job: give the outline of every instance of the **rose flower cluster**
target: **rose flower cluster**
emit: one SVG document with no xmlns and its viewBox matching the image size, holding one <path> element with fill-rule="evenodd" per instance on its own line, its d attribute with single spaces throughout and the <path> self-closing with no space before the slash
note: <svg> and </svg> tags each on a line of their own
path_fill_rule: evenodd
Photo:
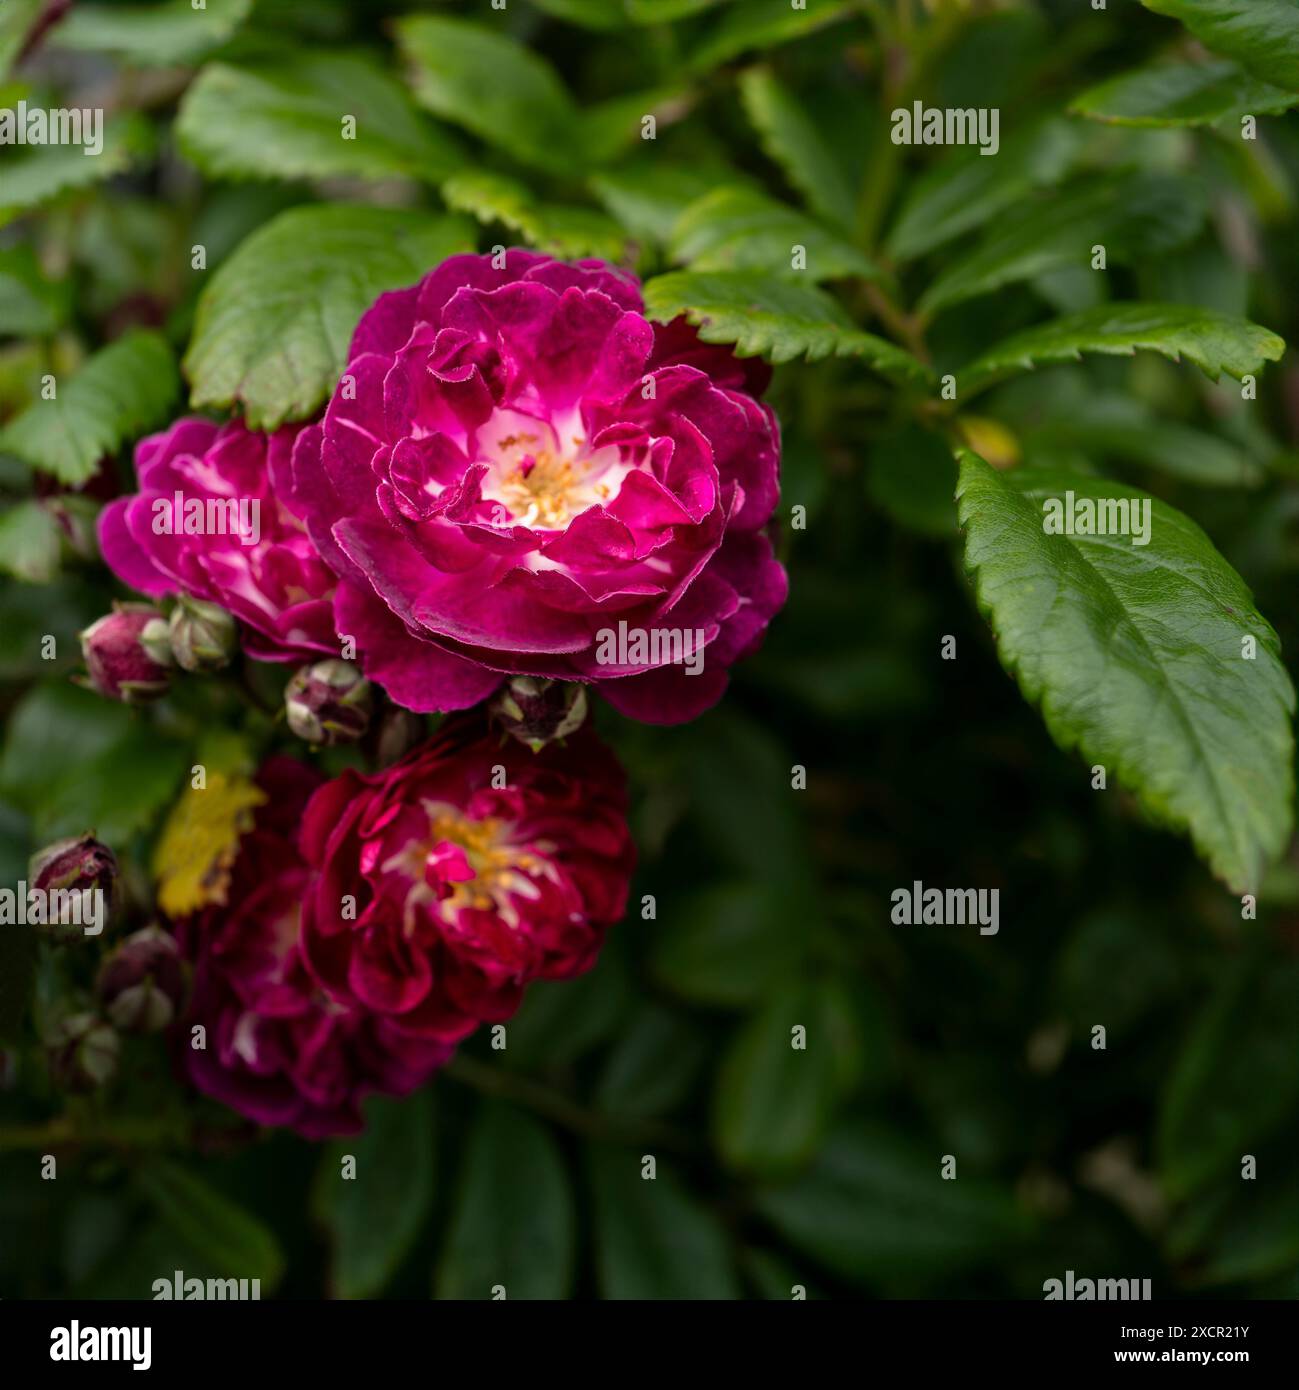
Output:
<svg viewBox="0 0 1299 1390">
<path fill-rule="evenodd" d="M 285 687 L 284 724 L 308 744 L 361 742 L 370 774 L 348 771 L 330 781 L 297 759 L 272 755 L 247 789 L 226 861 L 195 873 L 208 887 L 191 902 L 159 901 L 175 928 L 135 947 L 141 962 L 177 950 L 193 977 L 185 1000 L 154 1009 L 139 991 L 144 966 L 115 968 L 137 990 L 128 1008 L 171 1027 L 177 1062 L 197 1088 L 254 1120 L 318 1137 L 358 1129 L 367 1091 L 403 1094 L 424 1083 L 476 1026 L 510 1018 L 531 980 L 568 978 L 589 968 L 626 902 L 633 859 L 622 768 L 584 723 L 592 695 L 637 721 L 670 724 L 694 718 L 722 697 L 730 667 L 758 645 L 788 586 L 771 544 L 781 445 L 775 415 L 760 399 L 768 369 L 701 340 L 687 323 L 651 324 L 634 277 L 599 262 L 566 263 L 520 250 L 448 259 L 413 287 L 381 296 L 358 323 L 344 374 L 320 418 L 263 435 L 238 422 L 185 418 L 137 447 L 138 493 L 112 501 L 100 518 L 101 551 L 118 578 L 153 603 L 126 602 L 82 634 L 89 684 L 109 697 L 139 702 L 165 695 L 178 672 L 215 672 L 239 657 L 300 665 Z M 430 739 L 421 715 L 450 713 Z"/>
</svg>

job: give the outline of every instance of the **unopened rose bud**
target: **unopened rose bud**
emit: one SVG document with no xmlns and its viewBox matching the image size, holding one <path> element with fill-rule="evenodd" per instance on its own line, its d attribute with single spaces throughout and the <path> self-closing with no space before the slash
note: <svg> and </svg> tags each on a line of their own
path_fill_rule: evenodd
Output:
<svg viewBox="0 0 1299 1390">
<path fill-rule="evenodd" d="M 97 890 L 102 894 L 105 916 L 110 913 L 114 902 L 118 871 L 117 861 L 112 851 L 88 833 L 52 843 L 32 856 L 28 872 L 28 886 L 47 895 L 60 891 L 81 893 Z M 81 921 L 55 921 L 53 907 L 43 928 L 54 939 L 80 937 L 85 929 L 84 912 Z"/>
<path fill-rule="evenodd" d="M 167 1027 L 181 1009 L 186 991 L 186 974 L 183 959 L 174 938 L 155 924 L 128 936 L 100 968 L 96 989 L 112 1023 L 126 1032 L 141 1033 L 157 1032 Z"/>
<path fill-rule="evenodd" d="M 104 1085 L 116 1072 L 120 1047 L 118 1035 L 110 1025 L 92 1013 L 87 1012 L 65 1017 L 56 1022 L 45 1037 L 46 1056 L 51 1076 L 57 1085 L 73 1091 L 89 1091 Z"/>
<path fill-rule="evenodd" d="M 421 716 L 394 704 L 384 711 L 379 725 L 376 752 L 378 762 L 381 767 L 386 767 L 399 760 L 425 738 L 427 732 L 425 720 Z"/>
<path fill-rule="evenodd" d="M 114 611 L 98 620 L 81 634 L 82 651 L 89 675 L 88 685 L 101 695 L 128 703 L 140 703 L 155 699 L 166 693 L 169 685 L 171 659 L 166 620 L 158 609 L 142 604 L 120 604 L 114 606 Z"/>
<path fill-rule="evenodd" d="M 328 659 L 299 669 L 288 683 L 285 694 L 287 720 L 292 732 L 310 744 L 331 745 L 355 741 L 364 735 L 370 723 L 372 700 L 370 684 L 353 664 L 337 659 Z"/>
<path fill-rule="evenodd" d="M 493 698 L 489 707 L 491 718 L 511 735 L 525 744 L 535 753 L 547 744 L 573 734 L 582 726 L 587 714 L 586 688 L 580 684 L 518 675 L 509 680 Z"/>
<path fill-rule="evenodd" d="M 238 638 L 235 620 L 228 611 L 216 604 L 182 595 L 169 617 L 168 634 L 171 652 L 180 667 L 190 673 L 218 671 L 228 665 L 237 648 Z"/>
<path fill-rule="evenodd" d="M 95 560 L 99 554 L 96 533 L 96 522 L 100 504 L 93 498 L 72 494 L 63 494 L 42 499 L 41 507 L 58 525 L 64 555 L 85 560 Z"/>
</svg>

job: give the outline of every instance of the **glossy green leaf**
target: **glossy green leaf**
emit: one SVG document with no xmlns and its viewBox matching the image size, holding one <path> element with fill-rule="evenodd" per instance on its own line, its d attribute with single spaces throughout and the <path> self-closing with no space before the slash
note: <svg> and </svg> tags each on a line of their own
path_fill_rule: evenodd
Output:
<svg viewBox="0 0 1299 1390">
<path fill-rule="evenodd" d="M 803 7 L 795 8 L 786 0 L 739 0 L 720 15 L 697 48 L 690 54 L 690 67 L 697 72 L 707 72 L 749 51 L 764 51 L 806 36 L 849 17 L 855 8 L 851 0 L 807 0 Z"/>
<path fill-rule="evenodd" d="M 1084 353 L 1130 355 L 1139 350 L 1155 351 L 1175 361 L 1186 358 L 1216 381 L 1223 372 L 1238 379 L 1259 372 L 1267 362 L 1280 360 L 1286 345 L 1276 334 L 1248 321 L 1196 306 L 1138 303 L 1101 306 L 1030 328 L 993 347 L 959 375 L 959 389 L 963 400 L 1007 375 L 1045 363 L 1079 360 Z"/>
<path fill-rule="evenodd" d="M 153 140 L 149 125 L 136 114 L 102 117 L 102 146 L 96 154 L 93 143 L 65 143 L 22 146 L 17 154 L 6 152 L 0 182 L 0 228 L 20 214 L 34 210 L 66 194 L 82 190 L 120 174 L 142 158 L 150 150 Z M 83 137 L 93 139 L 94 131 L 83 125 Z"/>
<path fill-rule="evenodd" d="M 291 68 L 278 61 L 238 65 L 210 63 L 185 93 L 175 126 L 183 152 L 209 175 L 219 178 L 320 178 L 352 175 L 371 178 L 406 176 L 437 184 L 454 170 L 464 158 L 454 141 L 415 110 L 404 88 L 379 67 L 362 58 L 346 54 L 311 52 L 297 54 Z M 347 135 L 342 122 L 349 116 L 355 123 Z"/>
<path fill-rule="evenodd" d="M 1189 834 L 1199 852 L 1234 892 L 1252 891 L 1291 833 L 1294 691 L 1280 658 L 1278 638 L 1255 609 L 1249 591 L 1197 525 L 1179 512 L 1132 489 L 1093 477 L 998 473 L 969 451 L 962 451 L 958 499 L 968 567 L 974 575 L 979 606 L 993 626 L 1000 658 L 1063 749 L 1078 748 L 1089 764 L 1106 766 L 1111 781 L 1130 790 L 1153 819 Z M 1109 535 L 1047 534 L 1047 501 L 1054 506 L 1068 492 L 1111 510 Z M 1114 534 L 1120 502 L 1129 503 L 1129 534 Z M 1147 543 L 1137 544 L 1141 513 L 1148 522 Z"/>
<path fill-rule="evenodd" d="M 777 1175 L 795 1170 L 812 1157 L 831 1118 L 839 1086 L 841 1060 L 836 1054 L 844 1039 L 835 1026 L 835 1014 L 826 983 L 791 980 L 734 1036 L 716 1078 L 711 1117 L 717 1150 L 728 1165 L 742 1172 Z"/>
<path fill-rule="evenodd" d="M 54 399 L 36 401 L 0 431 L 0 447 L 72 487 L 91 478 L 104 457 L 164 421 L 179 393 L 180 382 L 171 348 L 161 334 L 137 329 L 96 353 L 66 380 L 56 380 Z"/>
<path fill-rule="evenodd" d="M 52 42 L 57 46 L 96 53 L 111 52 L 141 66 L 161 66 L 191 62 L 230 38 L 252 11 L 253 0 L 208 0 L 198 9 L 191 0 L 161 0 L 151 5 L 122 5 L 78 4 L 54 32 Z"/>
<path fill-rule="evenodd" d="M 689 1193 L 663 1162 L 656 1160 L 655 1176 L 647 1178 L 641 1153 L 627 1149 L 595 1146 L 589 1155 L 595 1208 L 595 1257 L 600 1293 L 605 1299 L 730 1300 L 741 1296 L 726 1233 L 713 1213 Z"/>
<path fill-rule="evenodd" d="M 370 206 L 334 204 L 289 209 L 261 227 L 222 263 L 200 298 L 192 340 L 184 361 L 195 407 L 242 407 L 250 425 L 264 430 L 311 414 L 326 399 L 345 366 L 351 336 L 361 315 L 383 291 L 413 284 L 440 261 L 473 245 L 468 225 L 458 218 Z"/>
<path fill-rule="evenodd" d="M 1261 79 L 1293 91 L 1299 91 L 1299 3 L 1295 0 L 1141 0 L 1147 8 L 1180 21 L 1209 48 L 1233 59 Z"/>
<path fill-rule="evenodd" d="M 674 226 L 669 245 L 670 255 L 698 272 L 752 270 L 779 277 L 815 282 L 852 276 L 870 280 L 882 279 L 880 269 L 851 244 L 804 215 L 744 186 L 717 188 L 686 208 Z M 796 263 L 795 248 L 802 250 Z"/>
<path fill-rule="evenodd" d="M 880 374 L 898 382 L 926 381 L 929 371 L 909 353 L 886 340 L 856 328 L 838 303 L 811 285 L 797 284 L 749 271 L 704 272 L 676 272 L 654 278 L 643 288 L 649 317 L 664 323 L 683 314 L 697 326 L 703 341 L 734 344 L 739 356 L 761 355 L 777 364 L 803 357 L 813 361 L 830 356 L 857 357 Z"/>
<path fill-rule="evenodd" d="M 1062 268 L 1090 268 L 1094 245 L 1105 246 L 1107 265 L 1151 257 L 1191 240 L 1207 213 L 1203 190 L 1190 178 L 1165 174 L 1135 173 L 1119 179 L 1106 176 L 1086 180 L 1065 190 L 1028 201 L 994 227 L 979 246 L 944 269 L 920 298 L 919 309 L 928 314 Z"/>
<path fill-rule="evenodd" d="M 568 1173 L 557 1145 L 546 1128 L 513 1106 L 491 1101 L 481 1106 L 468 1139 L 453 1218 L 438 1265 L 435 1290 L 439 1298 L 490 1300 L 497 1286 L 503 1287 L 506 1300 L 567 1298 L 571 1292 L 575 1247 L 575 1211 Z"/>
<path fill-rule="evenodd" d="M 582 173 L 581 113 L 551 66 L 541 56 L 504 33 L 460 19 L 415 15 L 402 18 L 395 26 L 399 45 L 411 68 L 413 90 L 418 101 L 435 115 L 461 126 L 525 164 L 552 173 Z"/>
<path fill-rule="evenodd" d="M 365 1108 L 366 1128 L 362 1134 L 332 1143 L 322 1157 L 314 1192 L 316 1213 L 329 1231 L 333 1247 L 332 1288 L 339 1298 L 370 1298 L 382 1293 L 417 1239 L 431 1208 L 434 1186 L 433 1106 L 428 1090 L 400 1100 L 376 1095 L 369 1098 Z M 344 1179 L 340 1160 L 345 1153 L 355 1158 L 355 1176 Z"/>
<path fill-rule="evenodd" d="M 163 1221 L 200 1253 L 226 1278 L 261 1280 L 263 1296 L 275 1288 L 284 1269 L 284 1256 L 273 1233 L 257 1218 L 186 1169 L 171 1160 L 154 1157 L 140 1170 L 137 1181 Z M 170 1271 L 160 1270 L 158 1275 L 165 1276 Z"/>
<path fill-rule="evenodd" d="M 856 194 L 847 172 L 842 168 L 807 109 L 768 67 L 753 67 L 740 75 L 739 89 L 746 111 L 769 157 L 782 168 L 791 185 L 798 189 L 814 212 L 839 227 L 852 227 L 856 212 Z"/>
<path fill-rule="evenodd" d="M 594 1096 L 601 1111 L 625 1119 L 646 1119 L 668 1112 L 690 1092 L 710 1051 L 706 1037 L 682 1016 L 652 1003 L 644 1003 L 635 1010 L 612 1045 Z"/>
<path fill-rule="evenodd" d="M 37 501 L 28 500 L 0 511 L 0 570 L 28 583 L 45 585 L 58 574 L 60 566 L 60 531 L 54 516 Z"/>
<path fill-rule="evenodd" d="M 1086 91 L 1070 107 L 1074 113 L 1114 124 L 1157 127 L 1205 125 L 1222 120 L 1239 121 L 1242 116 L 1280 113 L 1299 102 L 1299 93 L 1291 93 L 1250 76 L 1233 62 L 1222 60 L 1202 63 L 1160 61 L 1118 76 Z"/>
<path fill-rule="evenodd" d="M 538 201 L 524 184 L 501 174 L 468 169 L 449 178 L 442 186 L 442 195 L 449 209 L 470 214 L 483 223 L 498 222 L 521 235 L 528 244 L 557 257 L 573 259 L 592 257 L 617 262 L 625 255 L 626 239 L 617 223 L 600 211 L 589 208 L 548 204 Z"/>
<path fill-rule="evenodd" d="M 941 1176 L 942 1154 L 880 1124 L 855 1121 L 838 1128 L 823 1145 L 812 1168 L 789 1183 L 762 1189 L 757 1198 L 758 1209 L 789 1242 L 838 1275 L 891 1287 L 913 1279 L 949 1275 L 1001 1257 L 1027 1234 L 1028 1224 L 1007 1188 L 960 1171 L 954 1181 Z"/>
</svg>

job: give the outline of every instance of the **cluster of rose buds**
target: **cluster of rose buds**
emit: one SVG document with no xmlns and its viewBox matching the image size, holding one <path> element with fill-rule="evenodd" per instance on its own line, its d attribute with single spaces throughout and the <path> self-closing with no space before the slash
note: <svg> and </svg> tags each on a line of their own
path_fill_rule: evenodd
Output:
<svg viewBox="0 0 1299 1390">
<path fill-rule="evenodd" d="M 218 605 L 181 594 L 169 616 L 151 605 L 128 603 L 114 605 L 113 611 L 96 621 L 81 634 L 82 653 L 88 672 L 88 684 L 101 695 L 131 704 L 146 703 L 167 694 L 175 665 L 192 674 L 219 671 L 229 664 L 239 645 L 236 625 L 232 616 Z"/>
</svg>

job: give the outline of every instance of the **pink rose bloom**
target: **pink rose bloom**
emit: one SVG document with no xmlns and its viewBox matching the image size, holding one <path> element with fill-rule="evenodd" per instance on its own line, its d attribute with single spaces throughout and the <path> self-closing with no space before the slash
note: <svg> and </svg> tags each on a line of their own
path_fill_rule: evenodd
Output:
<svg viewBox="0 0 1299 1390">
<path fill-rule="evenodd" d="M 341 578 L 335 602 L 337 631 L 355 638 L 360 666 L 399 703 L 418 711 L 462 709 L 490 695 L 506 673 L 591 682 L 620 712 L 652 723 L 691 719 L 721 698 L 730 665 L 754 648 L 787 594 L 786 574 L 774 558 L 768 530 L 778 498 L 779 432 L 775 416 L 759 399 L 767 368 L 703 343 L 683 321 L 659 328 L 646 320 L 636 279 L 595 260 L 568 264 L 514 249 L 498 271 L 487 256 L 453 256 L 412 288 L 382 295 L 356 328 L 347 370 L 321 422 L 302 431 L 293 454 L 295 500 L 322 555 Z"/>
<path fill-rule="evenodd" d="M 196 1088 L 260 1124 L 291 1127 L 309 1139 L 357 1132 L 364 1126 L 359 1102 L 371 1091 L 403 1096 L 427 1081 L 452 1051 L 438 1041 L 401 1034 L 387 1021 L 329 999 L 307 969 L 300 946 L 300 913 L 311 875 L 296 849 L 295 838 L 306 799 L 322 780 L 317 773 L 290 759 L 274 758 L 264 766 L 257 780 L 269 799 L 257 812 L 254 828 L 242 838 L 226 905 L 208 908 L 177 926 L 176 937 L 195 969 L 191 1003 L 174 1036 L 181 1067 Z M 206 1050 L 193 1049 L 190 1030 L 196 1023 L 206 1026 Z"/>
<path fill-rule="evenodd" d="M 483 1021 L 500 1021 L 514 1013 L 530 980 L 571 978 L 592 966 L 607 930 L 624 912 L 635 852 L 626 821 L 625 777 L 615 758 L 588 730 L 534 755 L 520 743 L 489 736 L 480 716 L 462 716 L 390 768 L 367 777 L 348 770 L 314 794 L 303 819 L 302 848 L 317 872 L 303 910 L 303 946 L 313 971 L 339 1000 L 389 1019 L 409 1035 L 449 1042 L 462 1038 Z"/>
<path fill-rule="evenodd" d="M 334 574 L 318 557 L 299 518 L 288 508 L 290 453 L 301 426 L 284 427 L 271 436 L 248 430 L 239 420 L 221 425 L 194 416 L 140 442 L 135 457 L 140 493 L 115 500 L 104 509 L 99 525 L 101 550 L 110 568 L 127 585 L 151 596 L 182 593 L 223 606 L 240 621 L 247 654 L 263 661 L 300 661 L 322 651 L 337 652 L 332 609 Z"/>
</svg>

